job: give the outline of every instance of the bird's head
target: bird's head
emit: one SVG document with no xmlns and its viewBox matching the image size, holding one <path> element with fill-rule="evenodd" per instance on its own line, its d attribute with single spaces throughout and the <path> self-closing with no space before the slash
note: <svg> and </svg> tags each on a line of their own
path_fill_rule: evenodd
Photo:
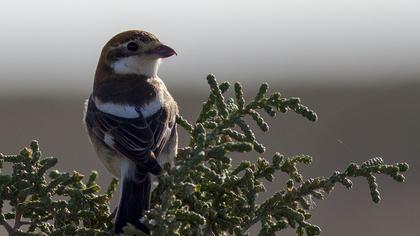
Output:
<svg viewBox="0 0 420 236">
<path fill-rule="evenodd" d="M 105 71 L 118 75 L 140 75 L 148 77 L 153 77 L 157 75 L 157 73 L 161 59 L 176 55 L 176 52 L 171 48 L 161 43 L 158 38 L 149 32 L 138 30 L 130 30 L 118 34 L 111 38 L 103 49 L 99 61 L 97 71 L 97 76 Z"/>
</svg>

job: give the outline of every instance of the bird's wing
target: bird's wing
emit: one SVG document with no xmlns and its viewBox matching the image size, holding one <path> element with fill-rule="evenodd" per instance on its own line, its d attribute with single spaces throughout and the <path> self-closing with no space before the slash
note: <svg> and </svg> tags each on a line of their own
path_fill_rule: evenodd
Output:
<svg viewBox="0 0 420 236">
<path fill-rule="evenodd" d="M 135 163 L 140 170 L 144 173 L 150 172 L 158 175 L 161 171 L 161 167 L 156 159 L 168 140 L 175 125 L 175 114 L 171 109 L 163 107 L 154 114 L 145 119 L 139 110 L 139 117 L 135 118 L 125 118 L 113 115 L 103 112 L 97 108 L 92 98 L 89 100 L 85 119 L 90 133 L 103 142 L 108 147 L 120 153 Z"/>
</svg>

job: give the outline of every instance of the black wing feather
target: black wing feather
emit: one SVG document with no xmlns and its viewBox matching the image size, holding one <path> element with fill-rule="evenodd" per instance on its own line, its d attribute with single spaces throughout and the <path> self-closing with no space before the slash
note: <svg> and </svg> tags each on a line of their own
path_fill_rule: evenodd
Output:
<svg viewBox="0 0 420 236">
<path fill-rule="evenodd" d="M 100 140 L 108 147 L 119 152 L 134 162 L 142 170 L 156 174 L 160 174 L 161 168 L 156 159 L 170 137 L 175 122 L 175 114 L 169 109 L 163 107 L 156 113 L 145 119 L 139 110 L 139 118 L 125 118 L 112 115 L 98 110 L 91 96 L 89 100 L 85 119 L 90 133 Z M 104 138 L 106 134 L 111 135 L 114 142 L 112 146 L 105 143 Z"/>
</svg>

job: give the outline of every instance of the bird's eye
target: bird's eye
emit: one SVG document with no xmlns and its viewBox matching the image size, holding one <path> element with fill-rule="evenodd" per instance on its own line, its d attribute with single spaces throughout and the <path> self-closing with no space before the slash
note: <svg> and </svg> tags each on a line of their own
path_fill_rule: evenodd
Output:
<svg viewBox="0 0 420 236">
<path fill-rule="evenodd" d="M 129 51 L 133 51 L 133 52 L 137 51 L 139 46 L 137 46 L 139 45 L 133 42 L 131 42 L 127 44 L 127 48 Z"/>
</svg>

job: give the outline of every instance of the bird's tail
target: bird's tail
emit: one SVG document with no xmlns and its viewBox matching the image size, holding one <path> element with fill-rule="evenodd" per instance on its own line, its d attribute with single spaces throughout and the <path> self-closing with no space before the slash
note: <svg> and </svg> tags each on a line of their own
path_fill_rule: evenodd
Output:
<svg viewBox="0 0 420 236">
<path fill-rule="evenodd" d="M 143 216 L 144 212 L 150 208 L 150 202 L 151 180 L 150 176 L 147 172 L 146 174 L 140 172 L 136 166 L 134 175 L 123 175 L 121 179 L 121 186 L 120 199 L 117 212 L 114 231 L 117 235 L 123 232 L 123 227 L 129 223 L 133 225 L 147 234 L 151 234 L 145 225 L 140 222 L 140 218 Z"/>
</svg>

